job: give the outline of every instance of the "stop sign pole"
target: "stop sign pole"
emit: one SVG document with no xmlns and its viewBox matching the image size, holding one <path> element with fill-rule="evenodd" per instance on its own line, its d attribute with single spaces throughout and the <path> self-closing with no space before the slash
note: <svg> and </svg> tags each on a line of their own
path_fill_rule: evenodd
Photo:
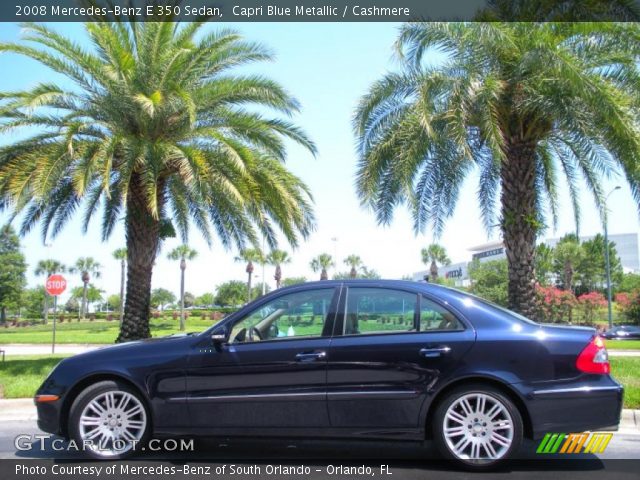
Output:
<svg viewBox="0 0 640 480">
<path fill-rule="evenodd" d="M 54 298 L 54 312 L 58 310 L 57 309 L 57 297 L 63 293 L 66 289 L 67 284 L 66 280 L 63 276 L 58 274 L 55 274 L 48 277 L 45 284 L 45 289 L 47 293 Z M 56 353 L 55 352 L 56 324 L 56 317 L 55 313 L 54 313 L 53 320 L 52 345 L 52 354 Z"/>
</svg>

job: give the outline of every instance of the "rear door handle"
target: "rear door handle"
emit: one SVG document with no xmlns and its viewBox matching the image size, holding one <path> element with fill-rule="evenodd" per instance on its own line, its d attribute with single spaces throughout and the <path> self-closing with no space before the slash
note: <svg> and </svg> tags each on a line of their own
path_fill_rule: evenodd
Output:
<svg viewBox="0 0 640 480">
<path fill-rule="evenodd" d="M 317 352 L 304 352 L 298 353 L 295 357 L 298 362 L 311 362 L 322 359 L 326 358 L 326 351 L 319 351 Z"/>
<path fill-rule="evenodd" d="M 426 348 L 422 348 L 419 352 L 422 357 L 429 358 L 435 358 L 448 353 L 451 351 L 451 348 L 447 346 L 438 346 L 440 347 Z"/>
</svg>

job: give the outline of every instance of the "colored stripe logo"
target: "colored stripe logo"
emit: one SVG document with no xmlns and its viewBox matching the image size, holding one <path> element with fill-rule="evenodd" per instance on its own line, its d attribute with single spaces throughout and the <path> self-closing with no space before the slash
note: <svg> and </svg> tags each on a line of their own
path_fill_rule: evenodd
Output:
<svg viewBox="0 0 640 480">
<path fill-rule="evenodd" d="M 612 433 L 547 433 L 542 440 L 537 448 L 536 453 L 541 454 L 562 454 L 593 453 L 591 454 L 603 453 L 608 445 L 613 435 Z"/>
</svg>

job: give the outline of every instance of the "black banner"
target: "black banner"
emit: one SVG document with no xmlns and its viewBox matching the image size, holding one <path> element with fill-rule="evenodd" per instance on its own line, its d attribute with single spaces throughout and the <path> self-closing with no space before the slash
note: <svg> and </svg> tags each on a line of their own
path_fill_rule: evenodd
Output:
<svg viewBox="0 0 640 480">
<path fill-rule="evenodd" d="M 0 4 L 0 22 L 36 21 L 40 22 L 125 21 L 200 21 L 223 22 L 399 22 L 428 20 L 437 21 L 617 21 L 638 21 L 640 17 L 640 0 L 445 0 L 238 0 L 3 0 Z"/>
<path fill-rule="evenodd" d="M 249 462 L 165 461 L 129 461 L 69 462 L 50 460 L 0 460 L 0 477 L 4 480 L 55 480 L 117 480 L 121 479 L 136 480 L 159 480 L 180 478 L 186 480 L 214 479 L 225 480 L 237 479 L 302 480 L 338 479 L 361 480 L 374 478 L 392 480 L 421 480 L 431 478 L 443 479 L 478 478 L 494 478 L 498 475 L 508 474 L 510 480 L 547 478 L 560 475 L 565 480 L 636 480 L 640 460 L 565 460 L 513 461 L 496 471 L 471 473 L 458 470 L 441 461 L 429 461 L 395 462 L 390 464 L 341 462 L 331 463 L 320 463 L 316 461 L 281 462 L 277 460 Z"/>
</svg>

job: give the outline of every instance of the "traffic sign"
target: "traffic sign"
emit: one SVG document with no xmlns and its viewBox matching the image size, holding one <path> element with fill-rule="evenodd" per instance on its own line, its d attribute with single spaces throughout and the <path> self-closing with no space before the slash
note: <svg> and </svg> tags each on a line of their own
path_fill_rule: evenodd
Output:
<svg viewBox="0 0 640 480">
<path fill-rule="evenodd" d="M 66 290 L 67 282 L 63 275 L 55 274 L 48 277 L 45 286 L 47 293 L 52 296 L 59 296 Z"/>
</svg>

